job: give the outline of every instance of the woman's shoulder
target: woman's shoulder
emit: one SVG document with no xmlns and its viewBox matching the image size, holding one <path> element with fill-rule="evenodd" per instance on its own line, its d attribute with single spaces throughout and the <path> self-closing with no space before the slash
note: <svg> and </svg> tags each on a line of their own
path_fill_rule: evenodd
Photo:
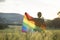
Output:
<svg viewBox="0 0 60 40">
<path fill-rule="evenodd" d="M 41 20 L 45 20 L 42 18 L 32 18 L 34 19 Z"/>
</svg>

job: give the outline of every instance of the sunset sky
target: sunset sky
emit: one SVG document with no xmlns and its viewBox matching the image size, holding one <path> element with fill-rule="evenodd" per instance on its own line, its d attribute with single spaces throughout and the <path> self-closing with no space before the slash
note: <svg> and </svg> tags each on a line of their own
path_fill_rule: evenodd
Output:
<svg viewBox="0 0 60 40">
<path fill-rule="evenodd" d="M 28 12 L 31 16 L 36 17 L 38 16 L 36 15 L 38 11 L 39 13 L 39 11 L 42 12 L 43 17 L 46 19 L 53 19 L 58 16 L 57 15 L 57 14 L 60 10 L 60 0 L 5 0 L 4 2 L 0 2 L 0 12 L 11 13 L 18 13 L 24 15 L 25 12 Z"/>
</svg>

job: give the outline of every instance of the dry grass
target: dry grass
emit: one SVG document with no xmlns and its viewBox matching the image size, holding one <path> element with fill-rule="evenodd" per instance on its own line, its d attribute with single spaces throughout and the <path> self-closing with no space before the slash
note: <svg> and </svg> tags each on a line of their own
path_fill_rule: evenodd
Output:
<svg viewBox="0 0 60 40">
<path fill-rule="evenodd" d="M 31 32 L 33 33 L 29 32 L 25 33 L 21 32 L 21 27 L 17 27 L 15 28 L 11 28 L 3 30 L 0 30 L 0 40 L 60 40 L 60 30 L 46 30 L 45 33 L 41 32 Z"/>
</svg>

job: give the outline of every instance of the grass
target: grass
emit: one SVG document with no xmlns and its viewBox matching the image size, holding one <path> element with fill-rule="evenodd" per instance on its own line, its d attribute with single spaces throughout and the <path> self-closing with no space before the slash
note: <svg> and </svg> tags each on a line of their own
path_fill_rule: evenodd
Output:
<svg viewBox="0 0 60 40">
<path fill-rule="evenodd" d="M 4 30 L 0 30 L 0 40 L 60 40 L 60 30 L 46 30 L 46 32 L 45 33 L 41 32 L 31 32 L 33 33 L 29 32 L 25 33 L 21 32 L 21 27 L 18 27 L 17 25 L 17 27 L 5 29 Z"/>
</svg>

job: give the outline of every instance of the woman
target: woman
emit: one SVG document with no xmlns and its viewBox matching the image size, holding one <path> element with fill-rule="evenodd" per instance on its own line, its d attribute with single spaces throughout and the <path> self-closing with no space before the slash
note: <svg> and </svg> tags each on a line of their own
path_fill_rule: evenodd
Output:
<svg viewBox="0 0 60 40">
<path fill-rule="evenodd" d="M 38 18 L 31 18 L 27 16 L 28 15 L 25 11 L 25 15 L 26 14 L 28 20 L 33 21 L 34 21 L 35 25 L 36 25 L 36 29 L 33 30 L 41 32 L 43 29 L 43 32 L 46 28 L 46 25 L 43 18 L 41 18 L 42 14 L 43 13 L 39 12 L 37 14 Z"/>
</svg>

